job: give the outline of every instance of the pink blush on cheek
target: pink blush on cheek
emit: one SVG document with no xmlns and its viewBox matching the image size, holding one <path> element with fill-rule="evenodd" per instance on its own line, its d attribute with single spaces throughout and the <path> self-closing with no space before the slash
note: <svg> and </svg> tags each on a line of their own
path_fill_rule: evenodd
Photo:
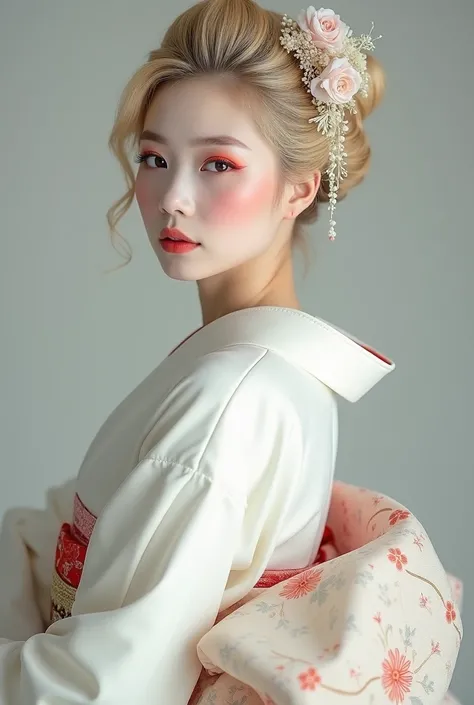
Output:
<svg viewBox="0 0 474 705">
<path fill-rule="evenodd" d="M 143 181 L 144 180 L 137 179 L 135 185 L 135 197 L 140 208 L 145 207 L 149 200 L 146 186 Z"/>
<path fill-rule="evenodd" d="M 147 185 L 143 180 L 137 179 L 135 186 L 135 198 L 143 219 L 146 221 L 156 215 L 157 203 L 156 197 L 154 197 Z"/>
<path fill-rule="evenodd" d="M 267 210 L 272 201 L 275 187 L 273 179 L 266 179 L 250 188 L 247 186 L 243 189 L 239 189 L 217 196 L 210 213 L 210 217 L 215 221 L 221 223 L 236 224 L 240 225 L 252 220 L 262 211 Z"/>
</svg>

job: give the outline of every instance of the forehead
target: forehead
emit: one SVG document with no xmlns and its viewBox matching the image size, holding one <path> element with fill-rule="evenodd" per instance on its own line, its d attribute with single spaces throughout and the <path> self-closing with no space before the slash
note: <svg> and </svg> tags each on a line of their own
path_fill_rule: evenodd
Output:
<svg viewBox="0 0 474 705">
<path fill-rule="evenodd" d="M 203 136 L 227 134 L 242 141 L 253 150 L 264 150 L 271 151 L 262 138 L 253 119 L 250 109 L 246 108 L 235 86 L 225 82 L 222 77 L 199 77 L 179 81 L 159 88 L 147 112 L 143 127 L 164 134 L 171 144 L 175 139 L 181 141 Z"/>
</svg>

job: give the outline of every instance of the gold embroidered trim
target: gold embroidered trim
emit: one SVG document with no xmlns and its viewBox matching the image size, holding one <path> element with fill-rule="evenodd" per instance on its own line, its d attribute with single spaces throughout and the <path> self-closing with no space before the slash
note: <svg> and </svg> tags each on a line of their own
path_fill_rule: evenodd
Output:
<svg viewBox="0 0 474 705">
<path fill-rule="evenodd" d="M 76 593 L 76 589 L 64 582 L 55 570 L 54 570 L 51 592 L 51 600 L 52 604 L 51 609 L 51 618 L 52 622 L 65 618 L 71 615 L 72 607 L 74 603 Z"/>
</svg>

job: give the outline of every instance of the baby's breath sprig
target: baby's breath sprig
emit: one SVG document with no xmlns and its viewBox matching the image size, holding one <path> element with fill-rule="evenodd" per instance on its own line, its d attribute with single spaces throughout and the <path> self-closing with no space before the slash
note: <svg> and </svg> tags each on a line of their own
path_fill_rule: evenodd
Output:
<svg viewBox="0 0 474 705">
<path fill-rule="evenodd" d="M 347 113 L 357 113 L 356 94 L 367 96 L 370 77 L 367 70 L 367 53 L 374 50 L 373 25 L 369 34 L 354 37 L 351 30 L 332 10 L 326 9 L 317 10 L 311 5 L 306 11 L 302 10 L 296 22 L 285 14 L 281 22 L 282 26 L 280 41 L 288 53 L 293 53 L 303 74 L 302 80 L 316 108 L 316 115 L 309 120 L 329 141 L 329 160 L 326 172 L 329 188 L 328 195 L 330 219 L 329 239 L 334 240 L 336 236 L 335 212 L 341 181 L 347 177 L 347 169 L 345 145 L 345 135 L 348 130 Z"/>
</svg>

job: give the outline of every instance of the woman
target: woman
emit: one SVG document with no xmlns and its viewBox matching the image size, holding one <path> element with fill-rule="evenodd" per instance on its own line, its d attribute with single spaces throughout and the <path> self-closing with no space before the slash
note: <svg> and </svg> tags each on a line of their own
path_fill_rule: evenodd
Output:
<svg viewBox="0 0 474 705">
<path fill-rule="evenodd" d="M 336 394 L 355 402 L 395 367 L 390 361 L 330 325 L 301 311 L 293 280 L 292 253 L 305 225 L 316 221 L 320 203 L 330 203 L 330 238 L 335 236 L 334 206 L 368 171 L 369 149 L 362 121 L 380 100 L 384 80 L 379 65 L 364 58 L 372 40 L 350 43 L 350 30 L 333 11 L 308 8 L 285 36 L 280 15 L 262 9 L 250 0 L 205 0 L 180 15 L 123 92 L 109 142 L 127 177 L 128 190 L 107 214 L 112 232 L 136 196 L 149 240 L 166 276 L 197 283 L 204 325 L 172 352 L 112 413 L 93 440 L 76 479 L 50 492 L 46 511 L 12 510 L 5 518 L 1 540 L 0 699 L 1 705 L 159 703 L 187 704 L 202 670 L 197 645 L 219 616 L 261 584 L 270 570 L 296 572 L 316 563 L 329 509 L 337 447 Z M 318 48 L 316 66 L 307 65 L 305 88 L 294 40 Z M 137 148 L 137 175 L 127 158 L 130 140 Z"/>
</svg>

